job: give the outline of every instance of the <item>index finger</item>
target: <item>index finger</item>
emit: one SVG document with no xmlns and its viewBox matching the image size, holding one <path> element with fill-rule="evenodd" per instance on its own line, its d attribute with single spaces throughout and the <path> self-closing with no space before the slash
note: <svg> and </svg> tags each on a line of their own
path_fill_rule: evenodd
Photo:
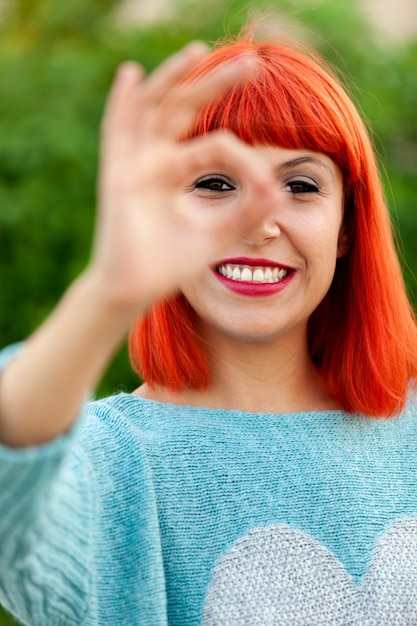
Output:
<svg viewBox="0 0 417 626">
<path fill-rule="evenodd" d="M 156 68 L 146 79 L 141 88 L 140 96 L 142 100 L 151 100 L 156 104 L 160 102 L 166 95 L 186 74 L 194 69 L 209 52 L 209 47 L 201 41 L 192 41 L 176 53 L 169 57 Z"/>
<path fill-rule="evenodd" d="M 228 89 L 248 78 L 255 70 L 258 65 L 253 55 L 245 55 L 212 71 L 205 76 L 187 84 L 181 84 L 172 89 L 163 101 L 155 118 L 152 129 L 152 134 L 159 136 L 176 140 L 184 136 L 190 129 L 200 109 Z"/>
</svg>

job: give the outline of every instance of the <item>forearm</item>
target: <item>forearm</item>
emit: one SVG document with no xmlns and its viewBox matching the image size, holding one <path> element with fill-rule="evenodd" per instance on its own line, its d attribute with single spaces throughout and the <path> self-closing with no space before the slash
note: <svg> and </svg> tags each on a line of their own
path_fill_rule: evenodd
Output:
<svg viewBox="0 0 417 626">
<path fill-rule="evenodd" d="M 10 362 L 0 377 L 0 442 L 11 447 L 21 447 L 43 443 L 67 431 L 77 416 L 86 394 L 95 386 L 115 350 L 121 342 L 129 326 L 131 315 L 122 307 L 112 303 L 105 291 L 99 287 L 91 274 L 86 272 L 71 286 L 51 316 L 29 340 L 20 354 Z"/>
</svg>

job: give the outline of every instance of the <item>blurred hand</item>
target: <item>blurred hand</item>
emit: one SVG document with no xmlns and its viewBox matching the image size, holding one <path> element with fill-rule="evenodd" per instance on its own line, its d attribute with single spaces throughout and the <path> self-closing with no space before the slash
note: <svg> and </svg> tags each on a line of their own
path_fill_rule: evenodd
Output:
<svg viewBox="0 0 417 626">
<path fill-rule="evenodd" d="M 207 52 L 201 44 L 193 44 L 168 60 L 147 79 L 137 64 L 127 63 L 119 69 L 111 91 L 103 124 L 101 167 L 98 184 L 99 210 L 92 259 L 88 268 L 70 287 L 54 311 L 26 344 L 26 348 L 2 373 L 0 403 L 0 440 L 6 445 L 20 447 L 47 441 L 68 430 L 76 417 L 88 389 L 93 388 L 134 318 L 145 310 L 153 301 L 166 295 L 196 276 L 223 255 L 227 248 L 265 216 L 275 205 L 275 183 L 268 165 L 255 151 L 227 132 L 215 133 L 189 141 L 182 141 L 201 106 L 253 71 L 253 59 L 246 57 L 188 85 L 181 82 L 181 78 L 196 66 Z M 242 182 L 242 190 L 235 203 L 197 203 L 189 191 L 198 176 L 222 171 Z"/>
<path fill-rule="evenodd" d="M 274 204 L 274 179 L 265 161 L 250 147 L 239 140 L 230 132 L 220 131 L 187 141 L 182 140 L 191 126 L 199 109 L 210 100 L 254 71 L 255 63 L 252 57 L 246 56 L 213 72 L 205 77 L 188 84 L 181 83 L 181 79 L 200 62 L 208 51 L 203 44 L 195 42 L 171 57 L 147 78 L 139 65 L 129 62 L 120 66 L 111 90 L 103 123 L 101 166 L 98 186 L 99 206 L 98 224 L 90 269 L 113 304 L 139 313 L 155 300 L 168 294 L 189 278 L 193 277 L 223 255 L 229 246 L 266 215 Z M 245 182 L 245 191 L 236 208 L 200 208 L 193 205 L 185 190 L 198 176 L 223 170 Z"/>
</svg>

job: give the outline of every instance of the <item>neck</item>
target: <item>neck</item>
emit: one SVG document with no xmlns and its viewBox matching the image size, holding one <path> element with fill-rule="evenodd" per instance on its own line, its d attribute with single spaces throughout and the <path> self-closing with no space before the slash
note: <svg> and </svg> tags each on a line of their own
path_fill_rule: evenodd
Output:
<svg viewBox="0 0 417 626">
<path fill-rule="evenodd" d="M 308 353 L 306 331 L 297 329 L 274 341 L 252 342 L 205 333 L 203 347 L 208 360 L 210 376 L 209 390 L 199 391 L 189 389 L 178 395 L 171 394 L 165 390 L 159 389 L 152 392 L 146 388 L 141 389 L 140 395 L 163 401 L 191 405 L 264 413 L 286 413 L 313 410 L 325 410 L 339 408 L 338 404 L 327 392 Z"/>
<path fill-rule="evenodd" d="M 314 409 L 319 410 L 338 406 L 326 390 L 308 352 L 306 332 L 294 331 L 272 342 L 247 343 L 236 341 L 206 343 L 205 347 L 209 365 L 211 383 L 208 392 L 212 404 L 216 403 L 225 408 L 238 408 L 245 411 L 286 413 Z"/>
</svg>

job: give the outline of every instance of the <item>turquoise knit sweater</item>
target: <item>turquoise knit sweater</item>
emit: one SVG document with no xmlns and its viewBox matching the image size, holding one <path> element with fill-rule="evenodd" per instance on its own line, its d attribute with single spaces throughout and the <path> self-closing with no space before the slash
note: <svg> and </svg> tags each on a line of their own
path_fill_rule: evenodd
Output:
<svg viewBox="0 0 417 626">
<path fill-rule="evenodd" d="M 22 622 L 31 626 L 92 625 L 106 626 L 405 626 L 417 623 L 417 406 L 413 400 L 399 419 L 375 420 L 338 411 L 287 414 L 261 414 L 169 405 L 122 394 L 88 404 L 73 432 L 44 446 L 17 451 L 0 448 L 0 601 Z"/>
</svg>

